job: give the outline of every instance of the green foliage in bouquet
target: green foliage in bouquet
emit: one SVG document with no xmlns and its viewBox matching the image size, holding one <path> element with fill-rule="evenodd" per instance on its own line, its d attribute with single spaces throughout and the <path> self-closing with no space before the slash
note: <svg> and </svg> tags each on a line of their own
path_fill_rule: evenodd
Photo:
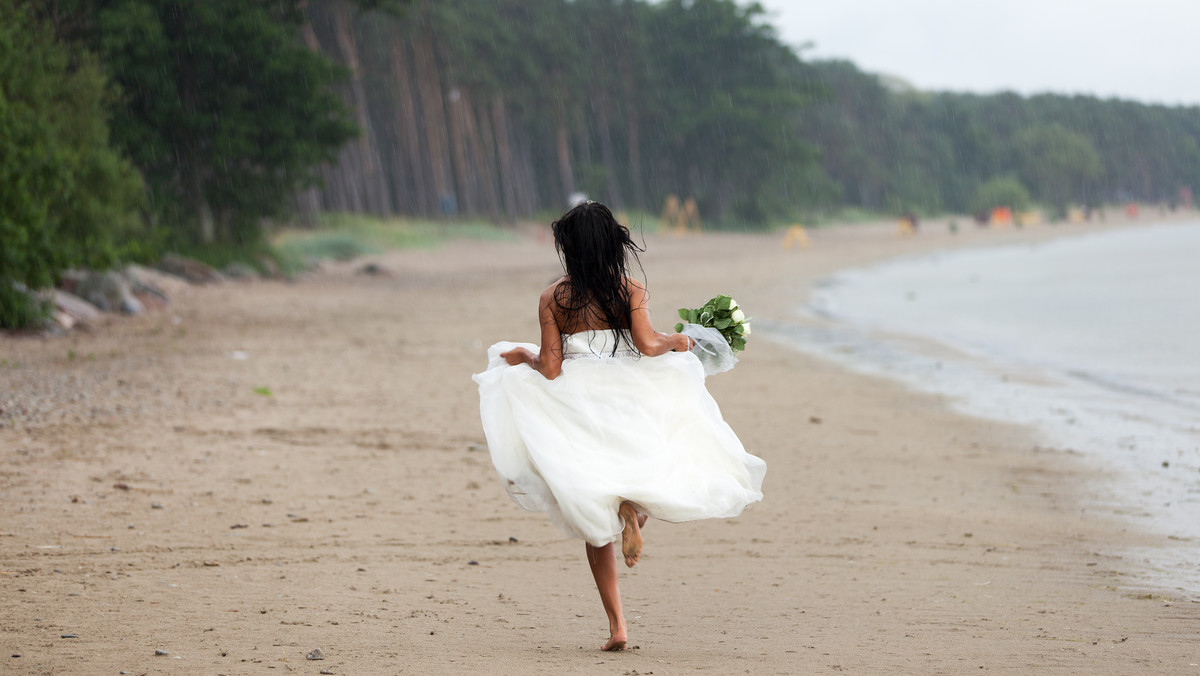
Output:
<svg viewBox="0 0 1200 676">
<path fill-rule="evenodd" d="M 751 333 L 750 323 L 736 302 L 729 295 L 718 295 L 705 303 L 702 307 L 695 309 L 679 308 L 679 315 L 684 322 L 713 328 L 719 331 L 735 354 L 744 350 L 747 336 Z M 682 331 L 684 323 L 678 323 L 675 328 L 676 332 Z"/>
</svg>

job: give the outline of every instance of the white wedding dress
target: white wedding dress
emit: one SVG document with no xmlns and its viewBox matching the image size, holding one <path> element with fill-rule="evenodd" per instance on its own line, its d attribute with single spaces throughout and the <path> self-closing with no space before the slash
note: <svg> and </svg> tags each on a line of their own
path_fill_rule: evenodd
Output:
<svg viewBox="0 0 1200 676">
<path fill-rule="evenodd" d="M 517 346 L 539 351 L 533 344 L 502 342 L 490 347 L 488 370 L 473 376 L 479 387 L 481 417 L 492 460 L 514 501 L 530 511 L 544 511 L 563 532 L 600 547 L 617 539 L 622 529 L 617 510 L 623 499 L 634 503 L 640 512 L 670 522 L 737 516 L 750 504 L 762 499 L 761 486 L 766 468 L 764 461 L 746 452 L 704 386 L 704 369 L 694 354 L 673 352 L 649 358 L 628 350 L 615 331 L 603 330 L 563 335 L 564 359 L 561 375 L 550 381 L 526 364 L 510 366 L 498 355 Z"/>
</svg>

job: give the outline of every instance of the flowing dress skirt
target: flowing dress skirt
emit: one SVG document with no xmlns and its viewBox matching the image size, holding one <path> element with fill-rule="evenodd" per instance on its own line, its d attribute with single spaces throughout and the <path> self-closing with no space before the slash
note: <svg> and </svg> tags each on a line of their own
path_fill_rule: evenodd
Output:
<svg viewBox="0 0 1200 676">
<path fill-rule="evenodd" d="M 673 352 L 652 358 L 621 351 L 611 354 L 619 336 L 614 331 L 590 331 L 564 336 L 564 363 L 560 377 L 550 381 L 526 364 L 510 366 L 498 355 L 520 345 L 537 353 L 536 345 L 505 342 L 490 347 L 488 370 L 473 376 L 479 386 L 481 418 L 493 462 L 514 501 L 530 511 L 544 511 L 562 531 L 598 547 L 618 539 L 622 525 L 616 511 L 623 500 L 634 502 L 640 512 L 670 522 L 737 516 L 750 504 L 762 499 L 761 486 L 766 468 L 764 461 L 746 452 L 704 386 L 704 369 L 694 354 Z"/>
</svg>

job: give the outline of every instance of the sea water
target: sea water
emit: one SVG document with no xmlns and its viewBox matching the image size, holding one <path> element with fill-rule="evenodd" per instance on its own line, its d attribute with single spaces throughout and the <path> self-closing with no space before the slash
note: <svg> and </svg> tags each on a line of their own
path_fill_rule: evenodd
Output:
<svg viewBox="0 0 1200 676">
<path fill-rule="evenodd" d="M 1145 562 L 1169 585 L 1200 594 L 1200 223 L 1180 223 L 1105 231 L 1036 244 L 1012 245 L 929 255 L 841 273 L 821 283 L 804 311 L 827 320 L 808 326 L 777 324 L 766 326 L 793 345 L 861 371 L 899 379 L 915 389 L 944 395 L 959 411 L 1033 427 L 1048 446 L 1071 452 L 1098 466 L 1111 481 L 1091 487 L 1083 508 L 1111 513 L 1174 540 L 1173 547 L 1147 554 Z"/>
</svg>

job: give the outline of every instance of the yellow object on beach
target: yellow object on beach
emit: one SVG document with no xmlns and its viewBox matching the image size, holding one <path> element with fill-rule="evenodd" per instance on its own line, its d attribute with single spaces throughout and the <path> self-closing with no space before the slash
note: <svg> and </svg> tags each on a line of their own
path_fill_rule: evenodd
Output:
<svg viewBox="0 0 1200 676">
<path fill-rule="evenodd" d="M 666 197 L 662 211 L 660 215 L 660 229 L 667 231 L 674 231 L 677 224 L 681 210 L 679 198 L 675 194 L 671 194 Z"/>
<path fill-rule="evenodd" d="M 681 227 L 685 230 L 694 230 L 698 232 L 702 230 L 702 226 L 697 202 L 694 198 L 689 197 L 684 201 L 681 219 Z"/>
<path fill-rule="evenodd" d="M 787 229 L 785 237 L 782 243 L 783 247 L 789 249 L 796 247 L 803 249 L 808 249 L 810 245 L 810 241 L 805 228 L 799 224 L 794 224 Z"/>
<path fill-rule="evenodd" d="M 671 194 L 666 199 L 660 217 L 661 228 L 677 236 L 685 235 L 690 231 L 701 232 L 701 221 L 697 203 L 694 198 L 690 197 L 681 202 L 677 195 Z"/>
<path fill-rule="evenodd" d="M 1016 213 L 1016 224 L 1022 226 L 1026 226 L 1037 225 L 1043 223 L 1043 215 L 1041 211 L 1037 210 L 1031 210 Z"/>
<path fill-rule="evenodd" d="M 908 218 L 902 218 L 898 224 L 897 231 L 900 236 L 911 236 L 915 234 L 915 229 L 912 220 Z"/>
</svg>

